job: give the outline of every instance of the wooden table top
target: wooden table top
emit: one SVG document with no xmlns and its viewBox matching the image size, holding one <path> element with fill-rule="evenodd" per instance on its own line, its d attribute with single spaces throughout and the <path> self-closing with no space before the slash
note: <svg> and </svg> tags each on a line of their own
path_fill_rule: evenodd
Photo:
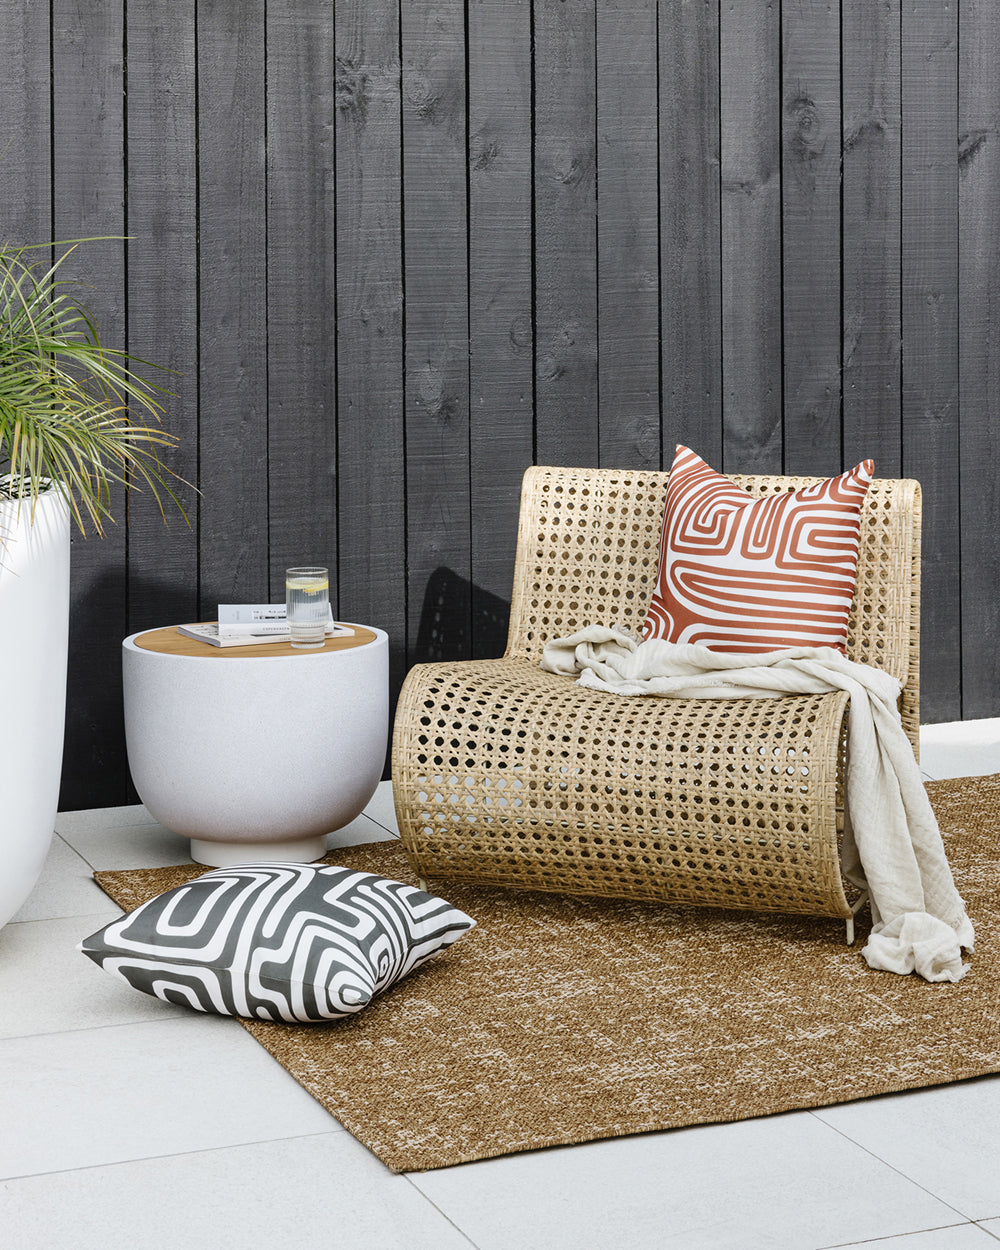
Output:
<svg viewBox="0 0 1000 1250">
<path fill-rule="evenodd" d="M 374 631 L 363 626 L 353 625 L 354 634 L 328 637 L 322 648 L 301 649 L 292 647 L 286 640 L 241 646 L 218 647 L 180 633 L 174 625 L 145 632 L 135 637 L 135 646 L 146 650 L 173 655 L 206 658 L 249 658 L 271 656 L 309 656 L 326 652 L 347 650 L 366 645 L 376 640 L 377 636 Z"/>
</svg>

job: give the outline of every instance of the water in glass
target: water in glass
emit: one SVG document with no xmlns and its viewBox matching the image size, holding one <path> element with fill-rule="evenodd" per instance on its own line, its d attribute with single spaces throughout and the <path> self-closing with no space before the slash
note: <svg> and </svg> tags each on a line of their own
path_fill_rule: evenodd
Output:
<svg viewBox="0 0 1000 1250">
<path fill-rule="evenodd" d="M 329 593 L 328 571 L 323 567 L 290 568 L 286 574 L 286 600 L 287 616 L 291 633 L 291 644 L 293 648 L 315 648 L 323 646 L 328 615 Z"/>
</svg>

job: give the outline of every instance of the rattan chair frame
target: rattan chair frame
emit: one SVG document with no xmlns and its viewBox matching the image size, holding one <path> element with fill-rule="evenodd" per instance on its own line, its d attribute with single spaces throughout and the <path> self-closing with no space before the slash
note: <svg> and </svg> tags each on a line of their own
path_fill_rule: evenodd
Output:
<svg viewBox="0 0 1000 1250">
<path fill-rule="evenodd" d="M 857 904 L 841 875 L 839 851 L 848 696 L 843 693 L 770 699 L 680 699 L 624 697 L 585 689 L 538 666 L 543 645 L 589 624 L 618 624 L 638 634 L 655 584 L 667 473 L 535 466 L 523 478 L 508 646 L 502 659 L 416 665 L 404 682 L 396 712 L 392 757 L 394 796 L 401 839 L 420 879 L 475 881 L 497 886 L 829 917 L 851 920 Z M 876 479 L 869 491 L 862 517 L 857 588 L 849 624 L 848 657 L 887 670 L 902 681 L 901 717 L 916 752 L 919 723 L 920 486 L 914 481 Z M 801 487 L 819 478 L 739 476 L 733 479 L 755 496 Z"/>
</svg>

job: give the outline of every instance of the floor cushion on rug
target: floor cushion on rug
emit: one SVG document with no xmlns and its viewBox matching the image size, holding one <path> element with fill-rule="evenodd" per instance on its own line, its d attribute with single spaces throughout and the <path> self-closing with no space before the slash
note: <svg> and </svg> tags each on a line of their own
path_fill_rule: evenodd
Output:
<svg viewBox="0 0 1000 1250">
<path fill-rule="evenodd" d="M 145 993 L 199 1010 L 268 1021 L 321 1022 L 356 1014 L 384 991 L 458 939 L 475 924 L 471 917 L 439 898 L 399 881 L 330 864 L 259 863 L 215 869 L 157 896 L 85 939 L 78 948 L 105 970 Z"/>
</svg>

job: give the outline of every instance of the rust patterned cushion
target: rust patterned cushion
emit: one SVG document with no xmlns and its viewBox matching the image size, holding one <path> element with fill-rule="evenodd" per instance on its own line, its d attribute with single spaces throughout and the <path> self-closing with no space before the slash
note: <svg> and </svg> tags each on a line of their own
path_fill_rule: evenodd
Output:
<svg viewBox="0 0 1000 1250">
<path fill-rule="evenodd" d="M 688 448 L 678 444 L 668 483 L 656 587 L 645 622 L 644 638 L 662 638 L 675 643 L 693 643 L 726 652 L 763 652 L 791 647 L 829 646 L 845 651 L 848 619 L 855 589 L 861 510 L 874 471 L 871 459 L 838 476 L 797 490 L 756 498 L 713 469 Z"/>
</svg>

